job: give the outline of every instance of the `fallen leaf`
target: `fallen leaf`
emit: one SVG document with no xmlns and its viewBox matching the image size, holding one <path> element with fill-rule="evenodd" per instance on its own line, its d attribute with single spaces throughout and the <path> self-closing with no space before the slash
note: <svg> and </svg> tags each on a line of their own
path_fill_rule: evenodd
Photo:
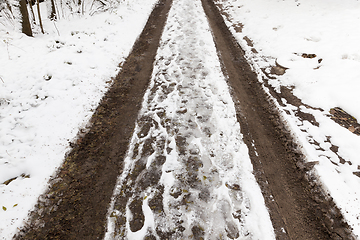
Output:
<svg viewBox="0 0 360 240">
<path fill-rule="evenodd" d="M 354 126 L 350 126 L 348 129 L 349 131 L 353 133 L 354 131 L 355 133 L 355 129 L 356 130 Z"/>
</svg>

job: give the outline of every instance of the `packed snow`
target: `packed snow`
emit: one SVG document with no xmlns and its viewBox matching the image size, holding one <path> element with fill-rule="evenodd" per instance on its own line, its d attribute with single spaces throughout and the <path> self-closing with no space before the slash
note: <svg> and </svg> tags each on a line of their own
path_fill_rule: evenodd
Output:
<svg viewBox="0 0 360 240">
<path fill-rule="evenodd" d="M 105 239 L 145 239 L 145 237 L 157 239 L 275 239 L 274 230 L 259 187 L 252 173 L 253 169 L 246 145 L 243 141 L 233 102 L 224 76 L 221 70 L 220 63 L 210 29 L 200 0 L 174 0 L 165 27 L 155 61 L 151 82 L 147 91 L 125 162 L 125 168 L 119 178 L 108 214 L 108 230 Z M 141 228 L 136 226 L 133 215 L 140 219 L 140 215 L 145 215 Z M 142 214 L 138 213 L 135 209 L 141 208 Z"/>
<path fill-rule="evenodd" d="M 0 24 L 0 171 L 0 239 L 10 239 L 26 218 L 29 210 L 34 206 L 39 195 L 45 191 L 47 182 L 50 177 L 61 164 L 65 154 L 69 149 L 69 142 L 75 138 L 80 128 L 84 128 L 113 78 L 120 69 L 118 65 L 127 57 L 136 39 L 141 32 L 156 1 L 126 0 L 106 12 L 80 15 L 75 14 L 64 17 L 54 23 L 44 18 L 44 24 L 45 34 L 35 33 L 33 38 L 14 31 L 12 25 Z M 42 5 L 43 13 L 46 12 L 46 6 Z"/>
<path fill-rule="evenodd" d="M 330 119 L 329 113 L 332 108 L 339 107 L 354 117 L 360 120 L 360 96 L 358 92 L 360 88 L 360 35 L 357 29 L 360 24 L 360 2 L 356 0 L 320 0 L 316 1 L 306 0 L 294 0 L 290 1 L 276 0 L 217 0 L 218 7 L 224 11 L 224 18 L 230 29 L 240 44 L 246 51 L 247 57 L 252 64 L 254 69 L 258 73 L 260 82 L 267 78 L 262 70 L 269 75 L 271 68 L 277 64 L 287 69 L 283 75 L 279 76 L 272 75 L 275 79 L 269 79 L 270 86 L 279 91 L 281 86 L 294 87 L 293 94 L 302 100 L 304 106 L 296 107 L 289 104 L 283 98 L 283 115 L 302 146 L 309 162 L 319 162 L 315 167 L 315 171 L 325 188 L 338 206 L 359 239 L 360 235 L 360 162 L 360 137 Z M 313 115 L 320 126 L 313 125 L 308 121 L 300 121 L 294 113 L 299 110 Z"/>
</svg>

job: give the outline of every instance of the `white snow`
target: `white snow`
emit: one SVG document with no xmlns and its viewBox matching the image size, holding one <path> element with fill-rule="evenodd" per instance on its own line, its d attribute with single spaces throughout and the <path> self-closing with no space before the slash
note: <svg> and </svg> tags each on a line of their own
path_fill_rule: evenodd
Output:
<svg viewBox="0 0 360 240">
<path fill-rule="evenodd" d="M 277 63 L 287 68 L 286 73 L 269 82 L 275 89 L 279 90 L 279 85 L 295 87 L 293 92 L 303 103 L 315 108 L 320 108 L 324 111 L 301 107 L 302 112 L 313 114 L 320 127 L 313 125 L 306 121 L 300 122 L 293 112 L 298 108 L 289 104 L 281 109 L 288 110 L 290 114 L 283 114 L 294 133 L 302 146 L 308 161 L 319 161 L 315 168 L 321 182 L 333 198 L 348 222 L 353 227 L 353 231 L 360 239 L 360 178 L 352 173 L 360 171 L 360 137 L 337 124 L 327 116 L 331 108 L 340 107 L 356 118 L 360 119 L 360 53 L 360 35 L 358 29 L 360 25 L 360 2 L 356 0 L 316 0 L 292 0 L 288 1 L 278 0 L 216 0 L 227 14 L 224 18 L 230 29 L 241 45 L 246 51 L 247 57 L 259 75 L 259 80 L 265 77 L 260 68 L 270 73 L 269 69 Z M 339 146 L 338 155 L 348 162 L 344 164 L 340 163 L 340 158 L 330 149 L 331 145 Z M 316 58 L 302 58 L 303 53 L 308 54 L 316 54 Z M 252 40 L 253 47 L 244 40 L 245 36 Z M 252 48 L 256 49 L 257 53 L 252 52 Z M 243 25 L 242 32 L 238 29 Z M 320 145 L 310 144 L 316 142 Z"/>
<path fill-rule="evenodd" d="M 110 83 L 120 69 L 118 65 L 126 58 L 131 49 L 134 42 L 141 32 L 156 1 L 127 0 L 121 2 L 117 7 L 113 7 L 111 11 L 90 15 L 74 15 L 56 22 L 57 31 L 53 23 L 43 17 L 45 34 L 36 33 L 33 38 L 17 33 L 7 25 L 0 24 L 0 181 L 0 239 L 10 239 L 26 218 L 29 210 L 34 206 L 39 195 L 45 191 L 47 182 L 50 177 L 61 164 L 65 154 L 69 149 L 69 142 L 74 140 L 79 130 L 85 126 Z M 6 185 L 2 183 L 12 178 L 17 178 Z"/>
</svg>

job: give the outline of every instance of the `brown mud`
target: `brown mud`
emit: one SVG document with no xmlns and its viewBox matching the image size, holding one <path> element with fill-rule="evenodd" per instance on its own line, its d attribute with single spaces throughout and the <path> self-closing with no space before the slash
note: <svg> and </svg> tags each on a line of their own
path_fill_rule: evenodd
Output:
<svg viewBox="0 0 360 240">
<path fill-rule="evenodd" d="M 132 51 L 110 89 L 106 94 L 91 120 L 91 125 L 86 134 L 78 139 L 54 178 L 50 182 L 50 186 L 47 192 L 41 196 L 35 209 L 30 215 L 30 221 L 14 238 L 19 239 L 102 239 L 105 233 L 107 212 L 117 177 L 123 169 L 123 162 L 141 105 L 144 93 L 150 80 L 155 56 L 168 12 L 171 6 L 171 0 L 160 0 L 154 9 L 143 32 L 135 44 Z M 286 127 L 282 122 L 276 109 L 267 95 L 245 58 L 244 53 L 226 26 L 220 13 L 212 0 L 202 0 L 203 6 L 208 17 L 218 52 L 234 98 L 237 109 L 237 116 L 254 168 L 254 172 L 262 189 L 278 239 L 353 239 L 349 227 L 345 224 L 339 211 L 329 197 L 325 196 L 315 178 L 307 171 L 312 168 L 305 163 Z M 139 204 L 135 202 L 130 207 L 134 215 L 142 210 L 137 209 Z M 154 208 L 161 207 L 161 201 L 155 201 L 150 203 Z M 130 225 L 134 231 L 139 228 L 135 222 Z M 140 226 L 143 216 L 139 213 L 138 220 Z"/>
</svg>

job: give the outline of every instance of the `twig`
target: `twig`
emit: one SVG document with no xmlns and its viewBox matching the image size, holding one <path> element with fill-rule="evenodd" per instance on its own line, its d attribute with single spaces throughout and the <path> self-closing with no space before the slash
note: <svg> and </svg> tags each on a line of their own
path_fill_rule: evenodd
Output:
<svg viewBox="0 0 360 240">
<path fill-rule="evenodd" d="M 90 13 L 94 4 L 95 0 L 93 0 L 89 10 Z"/>
<path fill-rule="evenodd" d="M 8 56 L 9 60 L 11 60 L 8 47 L 9 43 L 7 42 L 9 41 L 3 40 L 6 44 Z"/>
<path fill-rule="evenodd" d="M 2 40 L 8 45 L 10 45 L 23 51 L 26 52 L 26 50 L 25 50 L 10 43 L 8 43 L 10 42 L 6 40 Z"/>
<path fill-rule="evenodd" d="M 60 36 L 59 30 L 58 29 L 55 23 L 55 21 L 53 21 L 53 23 L 56 29 L 59 36 Z"/>
<path fill-rule="evenodd" d="M 0 75 L 0 80 L 4 83 L 5 83 L 1 76 Z"/>
<path fill-rule="evenodd" d="M 41 16 L 40 9 L 39 0 L 37 0 L 37 9 L 39 21 L 40 26 L 42 34 L 44 34 L 44 32 Z"/>
</svg>

